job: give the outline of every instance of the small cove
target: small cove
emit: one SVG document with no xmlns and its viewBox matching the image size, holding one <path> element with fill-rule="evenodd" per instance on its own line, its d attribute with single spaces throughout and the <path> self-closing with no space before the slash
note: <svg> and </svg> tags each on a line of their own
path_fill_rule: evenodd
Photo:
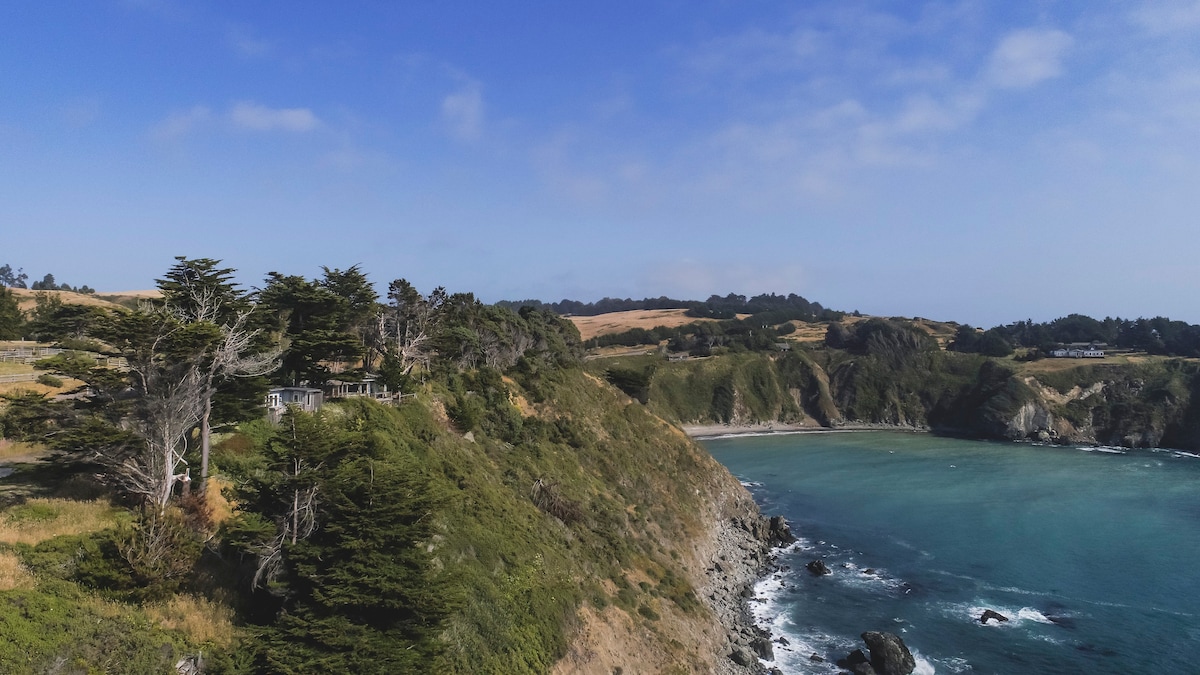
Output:
<svg viewBox="0 0 1200 675">
<path fill-rule="evenodd" d="M 918 434 L 864 432 L 723 438 L 704 441 L 705 446 L 750 488 L 765 513 L 786 515 L 801 540 L 778 560 L 786 569 L 759 583 L 755 611 L 788 645 L 776 645 L 776 666 L 789 673 L 837 672 L 832 661 L 861 646 L 857 635 L 867 629 L 899 633 L 920 656 L 919 672 L 1064 673 L 1189 672 L 1200 659 L 1200 578 L 1191 569 L 1200 555 L 1200 460 L 1170 452 L 1104 452 L 1087 449 L 969 441 Z M 818 578 L 805 571 L 804 563 L 821 557 L 834 573 Z M 986 607 L 1010 617 L 1008 623 L 981 625 L 977 620 Z"/>
</svg>

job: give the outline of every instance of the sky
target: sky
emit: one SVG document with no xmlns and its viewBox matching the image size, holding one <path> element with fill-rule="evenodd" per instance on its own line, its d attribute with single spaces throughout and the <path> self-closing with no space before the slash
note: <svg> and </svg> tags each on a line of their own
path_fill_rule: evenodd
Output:
<svg viewBox="0 0 1200 675">
<path fill-rule="evenodd" d="M 362 267 L 382 290 L 391 279 L 475 293 L 481 300 L 672 296 L 699 300 L 711 294 L 795 293 L 838 310 L 961 321 L 986 326 L 1078 312 L 1098 316 L 1166 316 L 1200 324 L 1200 1 L 1148 2 L 641 0 L 514 2 L 215 2 L 163 0 L 86 0 L 79 2 L 9 2 L 0 7 L 0 263 L 105 291 L 149 288 L 179 256 L 219 258 L 253 288 L 271 271 L 317 277 L 323 268 Z"/>
</svg>

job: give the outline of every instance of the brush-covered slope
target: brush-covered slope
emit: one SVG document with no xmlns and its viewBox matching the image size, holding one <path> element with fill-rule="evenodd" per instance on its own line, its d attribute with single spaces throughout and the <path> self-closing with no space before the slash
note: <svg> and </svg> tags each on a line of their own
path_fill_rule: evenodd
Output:
<svg viewBox="0 0 1200 675">
<path fill-rule="evenodd" d="M 722 466 L 674 428 L 613 388 L 573 367 L 504 378 L 488 368 L 452 378 L 448 386 L 431 387 L 395 408 L 358 400 L 284 421 L 268 440 L 218 455 L 232 473 L 251 479 L 243 494 L 245 533 L 290 495 L 265 477 L 295 464 L 297 452 L 322 465 L 315 532 L 307 539 L 285 547 L 275 594 L 258 593 L 259 606 L 278 603 L 278 612 L 260 612 L 260 627 L 268 637 L 258 659 L 270 670 L 322 668 L 336 673 L 394 661 L 401 671 L 458 673 L 629 672 L 734 672 L 725 626 L 739 590 L 757 571 L 765 548 L 761 517 L 746 491 Z M 373 555 L 390 556 L 410 544 L 424 552 L 408 561 L 415 577 L 384 565 L 374 573 L 395 576 L 375 593 L 397 592 L 400 604 L 419 604 L 430 612 L 403 625 L 373 622 L 362 598 L 342 607 L 327 598 L 341 591 L 329 578 L 338 566 Z M 406 527 L 410 541 L 376 542 L 371 523 L 381 528 Z M 362 503 L 407 501 L 401 512 L 362 513 Z M 333 440 L 325 451 L 309 443 L 303 450 L 288 437 L 298 427 L 302 438 Z M 349 625 L 357 643 L 318 637 Z M 724 558 L 725 575 L 713 572 L 713 562 Z M 355 535 L 341 531 L 356 522 Z M 403 482 L 399 490 L 382 482 Z"/>
<path fill-rule="evenodd" d="M 656 355 L 595 360 L 588 365 L 592 372 L 642 400 L 658 415 L 686 424 L 755 424 L 776 422 L 814 426 L 875 425 L 937 429 L 987 438 L 1050 440 L 1144 447 L 1200 448 L 1200 364 L 1196 360 L 1146 356 L 1139 360 L 1026 362 L 943 351 L 926 331 L 904 322 L 873 319 L 831 332 L 825 343 L 780 353 L 744 352 L 673 362 Z"/>
</svg>

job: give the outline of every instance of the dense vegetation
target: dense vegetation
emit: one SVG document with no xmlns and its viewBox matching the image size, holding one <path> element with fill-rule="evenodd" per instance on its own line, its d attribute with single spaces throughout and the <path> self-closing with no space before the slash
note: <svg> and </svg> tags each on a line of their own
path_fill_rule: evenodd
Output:
<svg viewBox="0 0 1200 675">
<path fill-rule="evenodd" d="M 548 310 L 561 315 L 591 316 L 613 312 L 637 310 L 686 309 L 688 317 L 730 319 L 739 314 L 773 314 L 763 320 L 767 322 L 780 323 L 790 320 L 827 320 L 841 315 L 795 294 L 786 295 L 764 294 L 748 298 L 744 295 L 731 293 L 725 296 L 712 295 L 705 301 L 679 300 L 663 297 L 638 300 L 606 298 L 590 303 L 565 299 L 559 302 L 547 303 L 538 300 L 502 301 L 495 303 L 501 307 L 517 310 L 523 307 Z"/>
<path fill-rule="evenodd" d="M 37 365 L 65 382 L 80 383 L 68 398 L 29 393 L 9 395 L 0 423 L 6 438 L 51 448 L 53 462 L 25 470 L 33 485 L 53 490 L 68 483 L 115 504 L 97 528 L 25 542 L 0 538 L 0 563 L 10 562 L 28 582 L 0 583 L 0 653 L 0 671 L 19 672 L 96 667 L 123 673 L 164 672 L 182 658 L 204 658 L 206 673 L 541 673 L 563 655 L 580 606 L 625 612 L 641 630 L 655 632 L 666 616 L 704 612 L 679 561 L 689 536 L 698 534 L 719 466 L 646 410 L 585 374 L 574 325 L 546 311 L 483 306 L 468 294 L 420 293 L 403 280 L 393 281 L 383 302 L 360 269 L 326 269 L 319 279 L 270 274 L 260 292 L 243 292 L 217 260 L 181 258 L 159 281 L 162 299 L 134 310 L 100 309 L 76 314 L 45 301 L 43 328 L 69 349 Z M 276 426 L 261 418 L 262 395 L 268 382 L 311 384 L 369 376 L 381 377 L 409 395 L 388 405 L 361 398 L 332 403 L 315 413 L 291 409 Z M 36 522 L 47 507 L 19 494 L 6 497 L 0 519 Z M 180 607 L 207 608 L 207 623 L 224 626 L 220 635 L 161 618 Z M 693 649 L 664 638 L 662 647 L 679 664 L 695 663 Z"/>
<path fill-rule="evenodd" d="M 1046 353 L 1059 346 L 1066 344 L 1102 343 L 1111 348 L 1143 351 L 1150 354 L 1200 358 L 1200 326 L 1163 317 L 1131 319 L 1109 318 L 1098 320 L 1079 314 L 1072 314 L 1046 323 L 1037 323 L 1027 320 L 994 327 L 986 331 L 980 332 L 968 325 L 961 326 L 951 348 L 958 351 L 1000 356 L 1012 353 L 1014 347 L 1034 348 Z"/>
</svg>

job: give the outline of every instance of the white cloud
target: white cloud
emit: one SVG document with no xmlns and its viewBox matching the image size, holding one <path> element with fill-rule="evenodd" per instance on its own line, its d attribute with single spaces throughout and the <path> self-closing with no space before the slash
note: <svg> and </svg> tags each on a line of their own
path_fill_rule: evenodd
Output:
<svg viewBox="0 0 1200 675">
<path fill-rule="evenodd" d="M 474 81 L 469 81 L 460 89 L 444 98 L 441 105 L 441 118 L 451 135 L 459 141 L 475 141 L 481 136 L 484 116 L 484 104 L 480 85 Z"/>
<path fill-rule="evenodd" d="M 1061 75 L 1063 71 L 1062 59 L 1073 41 L 1069 35 L 1059 30 L 1025 29 L 1010 33 L 1003 38 L 991 56 L 988 73 L 990 84 L 1000 88 L 1024 88 Z"/>
<path fill-rule="evenodd" d="M 316 129 L 321 123 L 311 110 L 304 108 L 276 109 L 250 102 L 239 102 L 229 111 L 229 119 L 237 127 L 254 131 L 273 131 L 278 130 L 294 132 L 307 132 Z"/>
<path fill-rule="evenodd" d="M 198 105 L 186 110 L 173 112 L 166 118 L 151 129 L 150 134 L 155 140 L 166 141 L 176 139 L 191 133 L 196 128 L 209 122 L 213 118 L 210 109 L 204 106 Z"/>
</svg>

